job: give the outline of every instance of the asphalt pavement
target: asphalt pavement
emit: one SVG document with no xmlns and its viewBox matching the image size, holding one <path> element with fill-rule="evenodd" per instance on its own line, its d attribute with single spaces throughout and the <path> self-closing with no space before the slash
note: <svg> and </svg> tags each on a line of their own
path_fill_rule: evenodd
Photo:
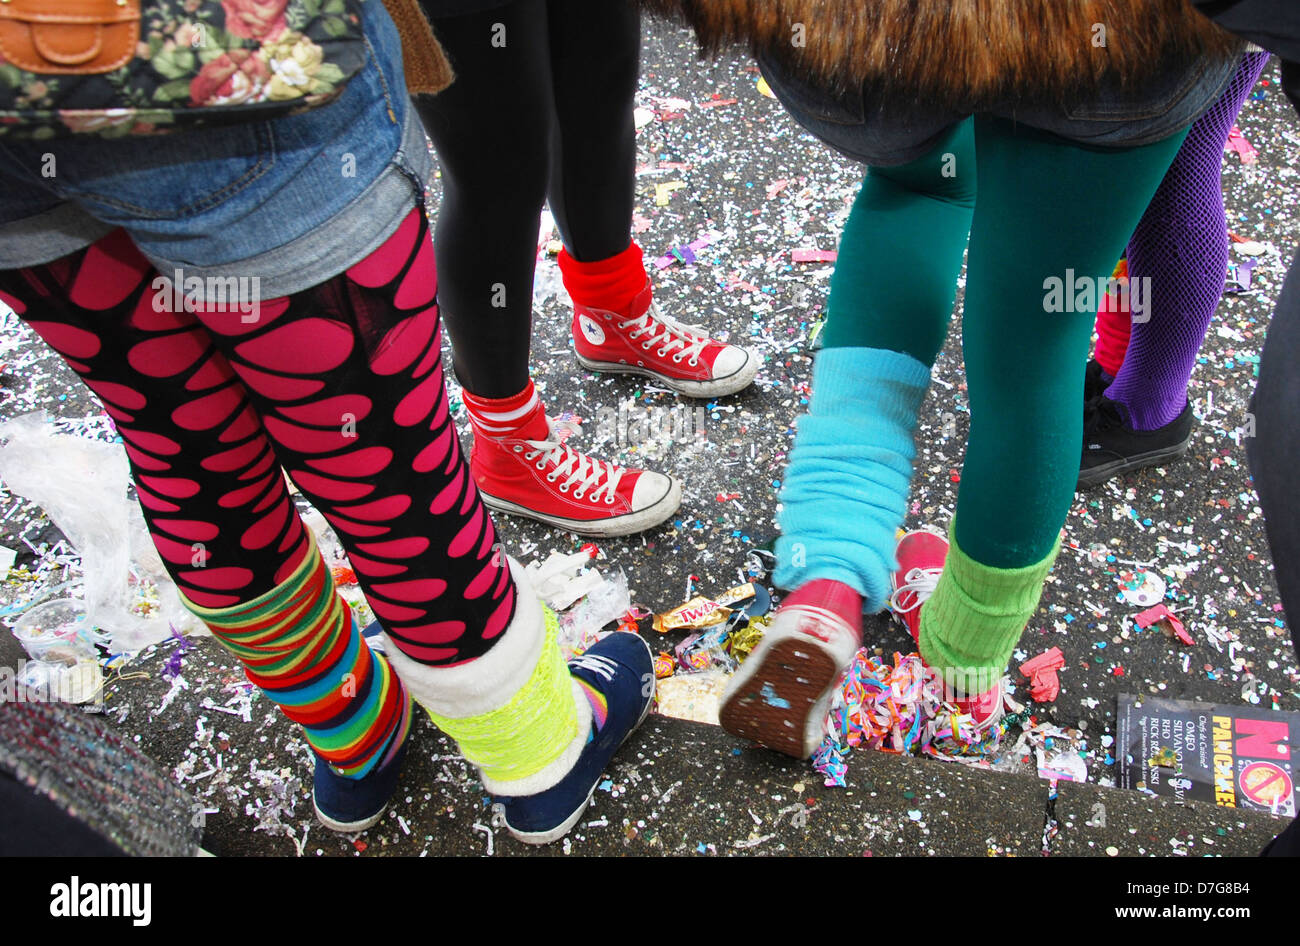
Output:
<svg viewBox="0 0 1300 946">
<path fill-rule="evenodd" d="M 311 818 L 308 750 L 296 728 L 246 685 L 236 664 L 209 639 L 195 639 L 180 657 L 182 687 L 161 669 L 178 642 L 145 651 L 109 687 L 105 714 L 200 798 L 206 813 L 205 847 L 220 855 L 902 854 L 1129 855 L 1254 854 L 1284 823 L 1269 815 L 1159 799 L 1115 787 L 1115 697 L 1132 693 L 1297 711 L 1300 671 L 1278 600 L 1258 501 L 1250 484 L 1241 434 L 1269 315 L 1300 233 L 1296 209 L 1300 121 L 1277 87 L 1274 60 L 1238 120 L 1258 153 L 1255 165 L 1225 154 L 1224 191 L 1232 232 L 1265 245 L 1246 289 L 1225 294 L 1191 383 L 1198 427 L 1187 457 L 1078 495 L 1067 524 L 1067 542 L 1012 666 L 1055 646 L 1066 656 L 1058 699 L 1032 708 L 1038 718 L 1075 731 L 1089 781 L 1051 785 L 1025 763 L 1000 772 L 864 750 L 849 753 L 846 787 L 828 787 L 811 767 L 745 745 L 712 726 L 653 716 L 616 759 L 582 822 L 564 842 L 537 851 L 516 843 L 496 826 L 474 773 L 423 716 L 394 807 L 381 825 L 355 838 L 332 835 Z M 863 170 L 806 136 L 758 86 L 756 68 L 740 53 L 701 63 L 686 32 L 647 23 L 641 88 L 636 233 L 649 262 L 698 241 L 693 264 L 678 259 L 655 272 L 656 296 L 665 313 L 760 351 L 765 361 L 752 388 L 714 402 L 691 401 L 628 378 L 585 373 L 573 358 L 568 315 L 553 258 L 539 264 L 533 373 L 549 413 L 584 422 L 574 444 L 599 456 L 673 472 L 686 483 L 682 508 L 673 520 L 638 537 L 599 542 L 601 574 L 626 573 L 635 604 L 659 612 L 686 601 L 688 578 L 702 592 L 719 592 L 743 579 L 746 551 L 772 538 L 778 491 L 797 415 L 807 408 L 811 367 L 810 336 L 824 308 L 831 262 L 794 262 L 793 250 L 833 250 Z M 922 414 L 908 524 L 946 526 L 954 506 L 969 415 L 961 364 L 959 307 Z M 46 408 L 73 431 L 112 437 L 98 406 L 61 361 L 10 319 L 0 354 L 0 418 Z M 76 557 L 49 558 L 62 536 L 34 506 L 0 493 L 0 538 L 38 578 L 5 581 L 0 604 L 12 607 L 41 587 L 77 577 Z M 1123 583 L 1144 571 L 1158 575 L 1195 640 L 1190 648 L 1135 626 Z M 523 561 L 577 548 L 585 541 L 528 521 L 500 517 L 501 540 Z M 691 442 L 630 437 L 595 421 L 611 411 L 651 420 L 656 409 L 691 418 Z M 876 615 L 867 619 L 866 644 L 884 656 L 911 649 L 905 633 Z M 657 650 L 673 646 L 683 635 L 660 638 L 641 622 Z M 15 642 L 4 634 L 0 657 L 18 660 Z M 1105 193 L 1096 195 L 1095 213 L 1107 213 Z"/>
</svg>

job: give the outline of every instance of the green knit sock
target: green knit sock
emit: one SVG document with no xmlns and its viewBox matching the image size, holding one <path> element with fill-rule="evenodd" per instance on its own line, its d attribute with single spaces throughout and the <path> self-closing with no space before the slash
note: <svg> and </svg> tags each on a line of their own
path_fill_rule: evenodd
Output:
<svg viewBox="0 0 1300 946">
<path fill-rule="evenodd" d="M 1045 580 L 1060 550 L 1059 536 L 1048 555 L 1042 561 L 1018 568 L 994 568 L 973 560 L 957 545 L 955 522 L 950 534 L 950 547 L 936 590 L 920 610 L 920 651 L 927 664 L 940 673 L 955 698 L 965 698 L 989 691 L 1005 673 L 1010 657 L 1030 617 L 1036 610 Z"/>
</svg>

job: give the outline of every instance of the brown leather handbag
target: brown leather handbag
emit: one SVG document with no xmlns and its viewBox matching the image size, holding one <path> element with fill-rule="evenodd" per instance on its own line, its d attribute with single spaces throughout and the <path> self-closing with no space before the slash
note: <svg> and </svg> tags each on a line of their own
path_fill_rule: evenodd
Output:
<svg viewBox="0 0 1300 946">
<path fill-rule="evenodd" d="M 8 63 L 32 73 L 85 75 L 109 72 L 122 66 L 134 57 L 139 36 L 141 15 L 140 0 L 66 0 L 56 3 L 46 0 L 0 0 L 0 53 Z"/>
</svg>

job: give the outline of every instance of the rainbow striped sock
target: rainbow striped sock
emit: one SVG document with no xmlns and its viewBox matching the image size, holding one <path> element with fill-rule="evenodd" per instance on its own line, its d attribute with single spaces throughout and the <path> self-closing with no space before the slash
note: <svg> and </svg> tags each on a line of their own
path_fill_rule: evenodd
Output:
<svg viewBox="0 0 1300 946">
<path fill-rule="evenodd" d="M 359 779 L 395 756 L 411 726 L 411 698 L 385 658 L 372 652 L 355 626 L 347 603 L 336 593 L 332 577 L 313 543 L 297 569 L 282 584 L 254 600 L 223 609 L 206 609 L 185 600 L 186 606 L 209 626 L 216 638 L 244 664 L 248 678 L 280 706 L 286 716 L 303 726 L 308 744 L 341 774 Z"/>
<path fill-rule="evenodd" d="M 579 685 L 591 706 L 593 725 L 591 738 L 604 727 L 608 714 L 608 707 L 606 697 L 592 685 L 581 679 L 575 677 L 574 681 Z"/>
</svg>

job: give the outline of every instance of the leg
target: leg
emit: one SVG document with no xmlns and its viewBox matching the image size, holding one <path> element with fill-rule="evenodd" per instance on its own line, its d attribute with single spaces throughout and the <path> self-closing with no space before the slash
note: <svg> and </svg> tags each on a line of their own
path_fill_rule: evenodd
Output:
<svg viewBox="0 0 1300 946">
<path fill-rule="evenodd" d="M 1122 301 L 1096 323 L 1099 337 L 1095 364 L 1088 365 L 1085 413 L 1085 432 L 1078 487 L 1093 487 L 1119 474 L 1172 460 L 1186 452 L 1195 424 L 1186 391 L 1199 349 L 1222 294 L 1228 253 L 1221 185 L 1223 148 L 1234 120 L 1267 60 L 1268 53 L 1245 54 L 1221 99 L 1195 122 L 1129 242 L 1126 264 L 1132 302 L 1142 290 L 1143 308 L 1132 315 Z"/>
<path fill-rule="evenodd" d="M 482 13 L 437 19 L 435 28 L 459 75 L 448 91 L 417 103 L 444 164 L 444 190 L 436 241 L 442 284 L 438 299 L 451 331 L 457 375 L 465 387 L 464 400 L 475 432 L 471 463 L 472 475 L 492 509 L 528 517 L 582 534 L 613 537 L 647 529 L 669 517 L 680 503 L 681 485 L 663 474 L 625 468 L 620 471 L 557 442 L 528 371 L 537 221 L 545 196 L 554 123 L 546 3 L 542 0 L 520 0 Z M 625 248 L 630 216 L 630 205 L 620 226 Z M 630 189 L 632 168 L 628 165 L 626 186 Z"/>
<path fill-rule="evenodd" d="M 801 418 L 783 489 L 775 582 L 794 591 L 785 601 L 764 640 L 735 675 L 724 697 L 719 719 L 727 730 L 799 758 L 811 755 L 820 742 L 832 685 L 860 645 L 862 609 L 879 610 L 889 597 L 896 531 L 903 522 L 913 454 L 912 431 L 928 384 L 930 368 L 944 340 L 975 200 L 975 152 L 971 122 L 956 124 L 927 155 L 901 167 L 871 168 L 846 225 L 832 282 L 824 347 L 814 366 L 814 393 L 810 414 Z M 896 246 L 915 247 L 914 258 L 898 261 Z M 914 278 L 897 280 L 900 267 Z"/>
<path fill-rule="evenodd" d="M 1130 150 L 1094 151 L 996 119 L 976 119 L 979 199 L 972 224 L 963 330 L 964 356 L 971 400 L 971 426 L 948 559 L 935 590 L 920 612 L 919 641 L 922 655 L 935 670 L 962 677 L 954 686 L 968 694 L 983 693 L 999 681 L 1027 619 L 1032 615 L 1058 547 L 1058 534 L 1073 497 L 1076 473 L 1073 455 L 1081 434 L 1081 378 L 1074 367 L 1085 359 L 1096 301 L 1070 313 L 1054 302 L 1049 290 L 1073 272 L 1093 283 L 1105 276 L 1181 142 L 1182 135 Z M 1112 213 L 1086 229 L 1067 223 L 1088 218 L 1091 195 L 1105 191 L 1112 194 Z M 1114 181 L 1126 181 L 1127 189 L 1116 195 Z"/>
<path fill-rule="evenodd" d="M 451 666 L 485 655 L 514 615 L 516 596 L 490 520 L 465 467 L 447 401 L 441 366 L 432 247 L 421 211 L 414 210 L 383 246 L 344 274 L 293 296 L 261 302 L 258 321 L 246 324 L 239 313 L 205 309 L 197 314 L 246 386 L 288 475 L 337 530 L 366 595 L 387 634 L 415 659 L 430 665 Z"/>
<path fill-rule="evenodd" d="M 1300 266 L 1293 260 L 1269 330 L 1261 358 L 1259 380 L 1251 404 L 1251 415 L 1256 425 L 1246 443 L 1251 472 L 1266 516 L 1266 526 L 1280 598 L 1292 627 L 1292 645 L 1300 653 L 1294 632 L 1295 615 L 1300 614 L 1300 521 L 1290 500 L 1293 493 L 1292 473 L 1300 463 L 1300 439 L 1295 434 L 1294 419 L 1300 411 L 1300 378 L 1290 369 L 1300 348 Z M 1300 856 L 1300 831 L 1294 821 L 1265 849 L 1262 856 Z"/>
<path fill-rule="evenodd" d="M 1102 375 L 1098 380 L 1103 388 L 1112 382 L 1122 366 L 1130 339 L 1132 324 L 1131 314 L 1125 306 L 1118 304 L 1112 309 L 1108 296 L 1099 301 L 1095 327 L 1098 338 L 1094 356 Z M 1112 274 L 1116 279 L 1126 279 L 1128 274 L 1127 259 L 1118 263 Z"/>
<path fill-rule="evenodd" d="M 1107 398 L 1123 405 L 1133 430 L 1153 431 L 1174 421 L 1187 407 L 1187 387 L 1199 348 L 1223 292 L 1228 253 L 1221 178 L 1224 145 L 1234 122 L 1267 61 L 1268 52 L 1246 54 L 1227 89 L 1217 103 L 1192 125 L 1184 142 L 1132 236 L 1128 248 L 1129 279 L 1148 278 L 1155 295 L 1145 319 L 1134 322 L 1124 362 L 1106 393 Z"/>
<path fill-rule="evenodd" d="M 640 639 L 625 634 L 596 646 L 588 663 L 566 667 L 556 641 L 557 622 L 530 593 L 516 590 L 522 571 L 508 563 L 459 447 L 443 379 L 433 249 L 424 212 L 415 208 L 383 246 L 340 275 L 309 290 L 261 303 L 261 318 L 248 325 L 238 312 L 206 310 L 198 314 L 248 388 L 288 474 L 336 528 L 369 601 L 385 625 L 390 662 L 416 698 L 480 770 L 485 787 L 507 806 L 507 823 L 519 837 L 539 843 L 560 837 L 576 819 L 608 760 L 648 707 L 653 688 L 642 692 L 643 675 L 651 670 L 651 655 Z"/>
<path fill-rule="evenodd" d="M 640 23 L 639 8 L 628 0 L 548 0 L 548 30 L 551 59 L 551 79 L 556 115 L 548 198 L 568 252 L 576 261 L 595 262 L 615 256 L 628 248 L 635 193 L 636 151 L 633 103 L 639 77 Z M 632 289 L 632 295 L 641 290 L 643 278 Z"/>
<path fill-rule="evenodd" d="M 101 399 L 124 440 L 143 513 L 161 557 L 187 604 L 204 618 L 219 640 L 241 659 L 249 675 L 290 717 L 304 726 L 307 740 L 321 757 L 350 776 L 360 778 L 399 752 L 409 721 L 409 699 L 384 660 L 374 659 L 364 644 L 284 486 L 277 457 L 250 402 L 249 394 L 206 332 L 188 312 L 170 312 L 170 294 L 153 292 L 154 272 L 122 231 L 115 231 L 88 248 L 50 264 L 0 275 L 5 300 L 58 352 Z"/>
<path fill-rule="evenodd" d="M 1293 630 L 1300 615 L 1300 518 L 1294 506 L 1294 471 L 1300 468 L 1300 439 L 1295 432 L 1295 418 L 1300 415 L 1300 378 L 1292 367 L 1300 350 L 1300 267 L 1293 261 L 1271 322 L 1261 358 L 1259 378 L 1250 409 L 1255 429 L 1247 428 L 1246 444 L 1251 470 L 1266 518 L 1266 525 L 1280 599 Z"/>
<path fill-rule="evenodd" d="M 831 287 L 823 349 L 814 368 L 814 396 L 809 416 L 801 419 L 783 489 L 776 582 L 792 589 L 818 578 L 844 582 L 866 599 L 868 610 L 879 610 L 887 601 L 897 527 L 902 525 L 911 470 L 912 432 L 933 364 L 945 338 L 975 200 L 975 147 L 971 121 L 958 124 L 927 156 L 902 167 L 871 168 L 846 223 Z M 898 259 L 898 247 L 914 247 L 906 259 Z M 899 270 L 912 275 L 899 280 Z"/>
<path fill-rule="evenodd" d="M 1014 133 L 1008 124 L 990 120 L 977 122 L 980 200 L 972 226 L 963 344 L 972 402 L 972 428 L 958 504 L 958 538 L 965 549 L 992 566 L 1016 568 L 1041 559 L 1050 549 L 1074 494 L 1070 465 L 1059 462 L 1066 442 L 1074 438 L 1081 422 L 1076 409 L 1082 379 L 1062 369 L 1063 359 L 1086 351 L 1092 312 L 1051 311 L 1044 281 L 1065 278 L 1067 269 L 1094 282 L 1110 272 L 1116 250 L 1156 186 L 1183 135 L 1140 148 L 1119 151 L 1086 150 L 1043 135 Z M 1087 218 L 1089 196 L 1109 178 L 1130 185 L 1116 199 L 1107 221 L 1086 228 L 1062 226 L 1061 222 Z M 1024 274 L 1020 279 L 1007 278 L 1012 268 Z M 1027 260 L 1021 252 L 1026 245 L 1034 250 Z M 1007 232 L 1019 235 L 1014 243 L 1006 239 Z"/>
<path fill-rule="evenodd" d="M 548 199 L 566 246 L 558 260 L 565 286 L 575 305 L 572 327 L 578 362 L 589 370 L 643 375 L 677 392 L 692 397 L 717 398 L 746 388 L 758 371 L 757 353 L 713 340 L 704 332 L 658 316 L 641 248 L 630 238 L 635 192 L 635 134 L 633 106 L 639 71 L 640 28 L 639 9 L 632 0 L 547 0 L 552 84 L 556 115 Z"/>
<path fill-rule="evenodd" d="M 435 19 L 435 31 L 458 75 L 453 85 L 437 96 L 417 98 L 416 105 L 438 152 L 443 172 L 443 191 L 435 241 L 440 276 L 439 305 L 453 342 L 456 375 L 469 393 L 484 399 L 505 399 L 528 387 L 533 285 L 538 220 L 546 196 L 553 111 L 545 0 L 517 0 L 482 13 Z M 504 30 L 504 45 L 494 44 L 498 23 Z"/>
</svg>

